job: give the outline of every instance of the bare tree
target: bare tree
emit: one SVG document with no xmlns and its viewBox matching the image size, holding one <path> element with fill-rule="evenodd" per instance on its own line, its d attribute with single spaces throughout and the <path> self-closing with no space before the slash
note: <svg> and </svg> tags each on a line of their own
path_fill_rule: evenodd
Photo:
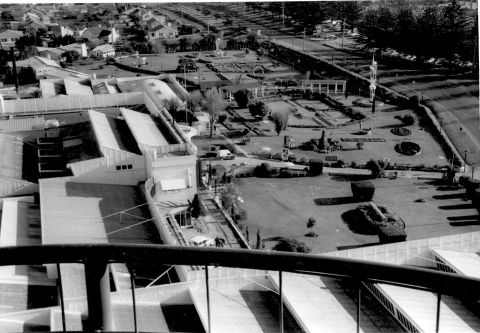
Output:
<svg viewBox="0 0 480 333">
<path fill-rule="evenodd" d="M 211 88 L 206 92 L 205 97 L 205 106 L 210 117 L 210 137 L 214 136 L 213 135 L 213 130 L 217 119 L 220 112 L 224 110 L 227 104 L 222 95 L 217 88 Z"/>
</svg>

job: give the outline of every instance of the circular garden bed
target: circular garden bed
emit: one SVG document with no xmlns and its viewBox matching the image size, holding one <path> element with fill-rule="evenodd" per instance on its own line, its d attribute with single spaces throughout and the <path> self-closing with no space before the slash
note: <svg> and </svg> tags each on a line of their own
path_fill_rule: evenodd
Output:
<svg viewBox="0 0 480 333">
<path fill-rule="evenodd" d="M 413 142 L 405 141 L 401 143 L 400 143 L 395 146 L 395 149 L 398 153 L 409 156 L 412 156 L 420 154 L 422 150 L 421 149 L 419 145 Z"/>
<path fill-rule="evenodd" d="M 400 136 L 407 136 L 411 134 L 411 130 L 408 129 L 404 127 L 399 127 L 401 128 L 392 128 L 391 131 L 392 134 Z"/>
</svg>

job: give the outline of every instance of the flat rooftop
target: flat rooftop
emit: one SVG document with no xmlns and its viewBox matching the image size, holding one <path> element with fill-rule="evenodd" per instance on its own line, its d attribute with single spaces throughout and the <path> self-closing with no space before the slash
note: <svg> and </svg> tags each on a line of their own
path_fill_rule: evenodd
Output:
<svg viewBox="0 0 480 333">
<path fill-rule="evenodd" d="M 0 134 L 0 177 L 7 177 L 15 179 L 22 179 L 23 148 L 23 140 L 19 138 L 13 136 Z"/>
<path fill-rule="evenodd" d="M 42 224 L 42 244 L 79 243 L 116 243 L 157 244 L 161 242 L 153 222 L 140 223 L 151 218 L 150 214 L 146 205 L 134 208 L 145 203 L 141 195 L 136 187 L 130 186 L 83 183 L 78 183 L 66 178 L 40 180 L 40 204 Z"/>
</svg>

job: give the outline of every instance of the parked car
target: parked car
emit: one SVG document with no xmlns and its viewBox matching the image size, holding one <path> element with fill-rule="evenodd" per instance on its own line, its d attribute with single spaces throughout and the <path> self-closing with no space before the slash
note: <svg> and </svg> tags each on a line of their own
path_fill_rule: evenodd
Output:
<svg viewBox="0 0 480 333">
<path fill-rule="evenodd" d="M 189 240 L 190 245 L 194 246 L 203 247 L 214 246 L 215 244 L 214 240 L 205 236 L 201 235 L 198 235 Z"/>
<path fill-rule="evenodd" d="M 232 154 L 229 150 L 225 149 L 220 149 L 222 150 L 218 150 L 217 155 L 218 158 L 226 160 L 231 160 L 235 159 L 235 154 Z"/>
</svg>

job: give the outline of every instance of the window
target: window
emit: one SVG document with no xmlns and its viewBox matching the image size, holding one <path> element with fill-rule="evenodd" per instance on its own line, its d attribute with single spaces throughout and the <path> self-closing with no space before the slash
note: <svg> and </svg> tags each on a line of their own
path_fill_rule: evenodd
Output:
<svg viewBox="0 0 480 333">
<path fill-rule="evenodd" d="M 116 168 L 117 171 L 121 170 L 121 166 L 119 165 L 117 165 Z"/>
<path fill-rule="evenodd" d="M 126 170 L 127 169 L 127 165 L 123 165 L 121 166 L 122 170 Z"/>
<path fill-rule="evenodd" d="M 132 170 L 133 169 L 133 165 L 131 164 L 127 164 L 129 165 L 116 165 L 116 171 L 128 170 Z"/>
<path fill-rule="evenodd" d="M 132 165 L 130 164 L 131 165 L 127 165 L 127 169 L 132 169 Z"/>
</svg>

